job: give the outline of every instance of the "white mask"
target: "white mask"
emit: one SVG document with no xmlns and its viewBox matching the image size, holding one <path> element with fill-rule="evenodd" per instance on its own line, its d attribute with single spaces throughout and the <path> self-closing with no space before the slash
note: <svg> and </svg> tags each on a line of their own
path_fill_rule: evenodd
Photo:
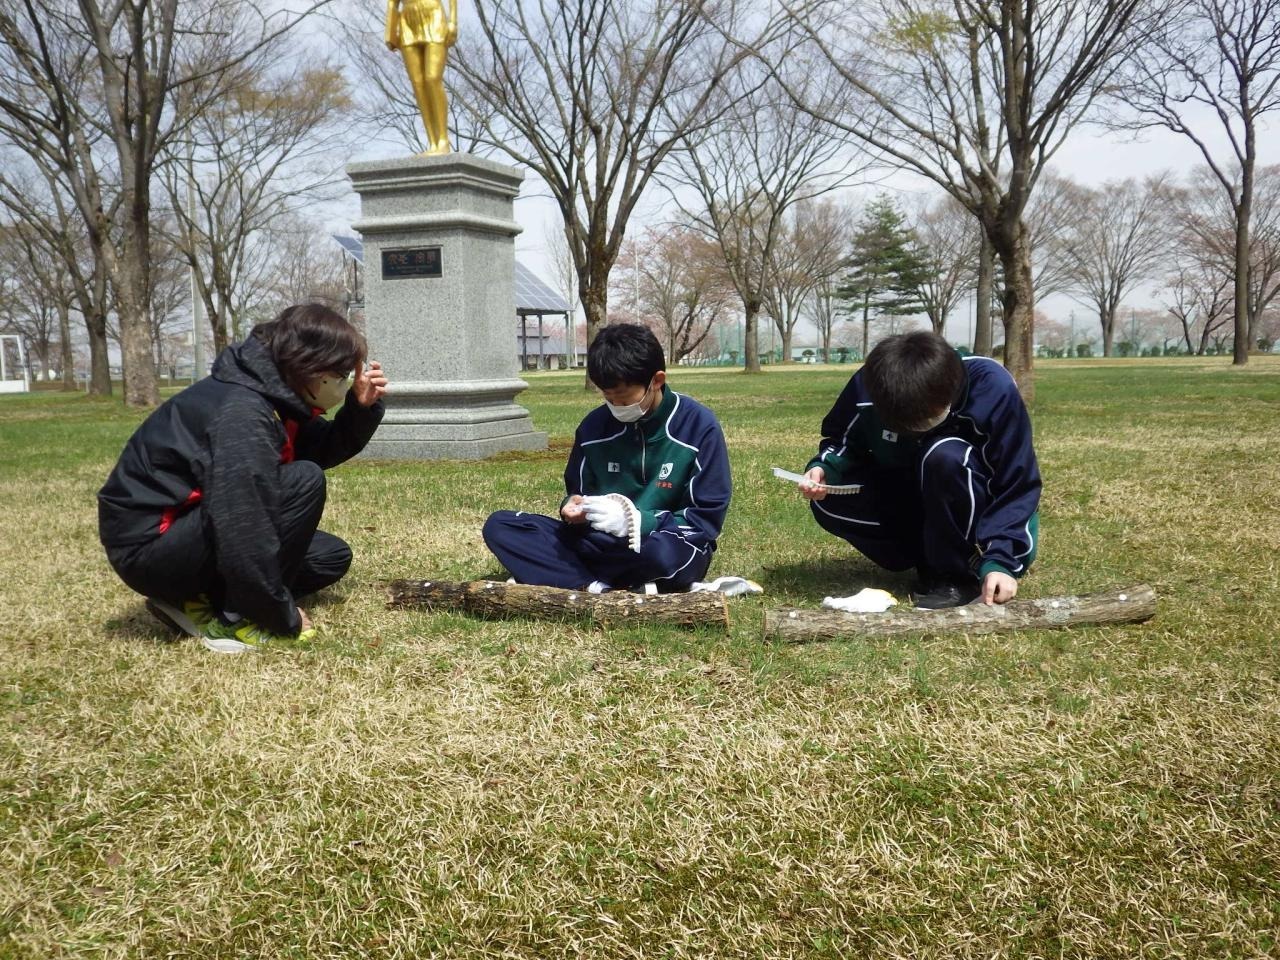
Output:
<svg viewBox="0 0 1280 960">
<path fill-rule="evenodd" d="M 648 396 L 652 385 L 649 386 L 640 400 L 635 403 L 626 405 L 618 405 L 605 401 L 607 407 L 614 418 L 623 423 L 632 423 L 637 421 L 645 415 L 644 403 Z"/>
<path fill-rule="evenodd" d="M 310 383 L 307 392 L 302 393 L 303 399 L 315 407 L 323 410 L 327 410 L 342 403 L 351 385 L 351 376 L 349 373 L 346 377 L 338 378 L 328 375 L 318 377 Z"/>
</svg>

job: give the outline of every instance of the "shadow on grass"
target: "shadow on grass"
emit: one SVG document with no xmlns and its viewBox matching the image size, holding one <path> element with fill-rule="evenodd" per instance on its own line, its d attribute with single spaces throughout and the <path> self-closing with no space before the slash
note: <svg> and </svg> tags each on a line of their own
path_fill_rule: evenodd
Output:
<svg viewBox="0 0 1280 960">
<path fill-rule="evenodd" d="M 179 640 L 186 639 L 186 635 L 172 631 L 170 627 L 158 621 L 147 611 L 140 597 L 136 604 L 132 604 L 123 616 L 110 619 L 103 624 L 104 633 L 113 640 L 132 641 L 151 646 L 167 646 Z"/>
<path fill-rule="evenodd" d="M 916 583 L 915 571 L 891 572 L 879 567 L 860 557 L 851 557 L 845 560 L 825 561 L 808 561 L 763 567 L 763 583 L 767 592 L 776 596 L 780 594 L 800 600 L 811 600 L 816 607 L 825 596 L 849 596 L 864 588 L 883 589 L 903 601 Z"/>
</svg>

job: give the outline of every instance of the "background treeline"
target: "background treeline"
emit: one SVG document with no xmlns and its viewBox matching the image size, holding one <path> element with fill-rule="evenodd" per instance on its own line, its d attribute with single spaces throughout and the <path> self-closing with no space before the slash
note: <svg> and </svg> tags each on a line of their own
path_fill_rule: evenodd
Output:
<svg viewBox="0 0 1280 960">
<path fill-rule="evenodd" d="M 580 308 L 587 340 L 611 316 L 637 317 L 657 328 L 673 358 L 732 357 L 750 372 L 771 356 L 789 360 L 799 323 L 817 331 L 821 356 L 859 357 L 875 337 L 922 317 L 940 331 L 961 304 L 973 304 L 964 344 L 979 354 L 999 353 L 1030 399 L 1035 355 L 1232 351 L 1235 364 L 1276 341 L 1280 259 L 1276 166 L 1258 155 L 1258 134 L 1280 103 L 1280 7 L 1257 0 L 1027 0 L 722 2 L 610 0 L 465 2 L 449 74 L 455 145 L 525 166 L 559 211 L 561 226 L 550 244 L 556 282 Z M 317 296 L 345 309 L 356 292 L 323 228 L 345 188 L 344 163 L 375 138 L 421 148 L 418 115 L 399 60 L 382 48 L 378 5 L 320 0 L 291 12 L 262 10 L 228 0 L 21 0 L 0 11 L 0 323 L 25 335 L 38 373 L 71 379 L 82 368 L 94 393 L 111 391 L 108 341 L 119 344 L 127 403 L 156 403 L 158 377 L 190 365 L 193 303 L 200 344 L 215 350 L 288 301 Z M 1202 160 L 1195 170 L 1084 186 L 1051 167 L 1056 149 L 1082 124 L 1170 130 L 1192 142 Z M 907 202 L 869 193 L 868 184 L 896 169 L 929 186 Z M 1065 293 L 1081 305 L 1065 325 L 1037 314 L 1038 300 Z M 1135 290 L 1155 291 L 1158 308 L 1124 309 Z"/>
</svg>

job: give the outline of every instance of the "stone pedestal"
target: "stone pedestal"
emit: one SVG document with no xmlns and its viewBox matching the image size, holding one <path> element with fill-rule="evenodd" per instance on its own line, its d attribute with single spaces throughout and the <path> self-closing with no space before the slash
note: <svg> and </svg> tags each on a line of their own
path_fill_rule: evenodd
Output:
<svg viewBox="0 0 1280 960">
<path fill-rule="evenodd" d="M 513 218 L 513 203 L 523 176 L 506 165 L 464 154 L 452 154 L 350 164 L 346 171 L 361 199 L 361 218 L 353 227 L 363 236 L 366 331 L 371 358 L 381 360 L 390 382 L 384 420 L 363 454 L 368 457 L 406 459 L 478 459 L 506 450 L 539 450 L 547 448 L 547 434 L 535 431 L 527 410 L 513 400 L 528 385 L 519 378 L 515 335 L 514 238 L 521 230 Z"/>
</svg>

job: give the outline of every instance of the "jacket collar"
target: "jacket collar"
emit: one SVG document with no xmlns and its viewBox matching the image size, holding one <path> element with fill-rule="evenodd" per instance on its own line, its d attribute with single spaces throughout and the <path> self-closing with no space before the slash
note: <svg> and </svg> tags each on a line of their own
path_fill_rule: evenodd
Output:
<svg viewBox="0 0 1280 960">
<path fill-rule="evenodd" d="M 663 394 L 661 401 L 652 411 L 638 421 L 638 425 L 647 438 L 660 431 L 665 425 L 677 403 L 677 394 L 665 383 L 662 388 Z"/>
</svg>

